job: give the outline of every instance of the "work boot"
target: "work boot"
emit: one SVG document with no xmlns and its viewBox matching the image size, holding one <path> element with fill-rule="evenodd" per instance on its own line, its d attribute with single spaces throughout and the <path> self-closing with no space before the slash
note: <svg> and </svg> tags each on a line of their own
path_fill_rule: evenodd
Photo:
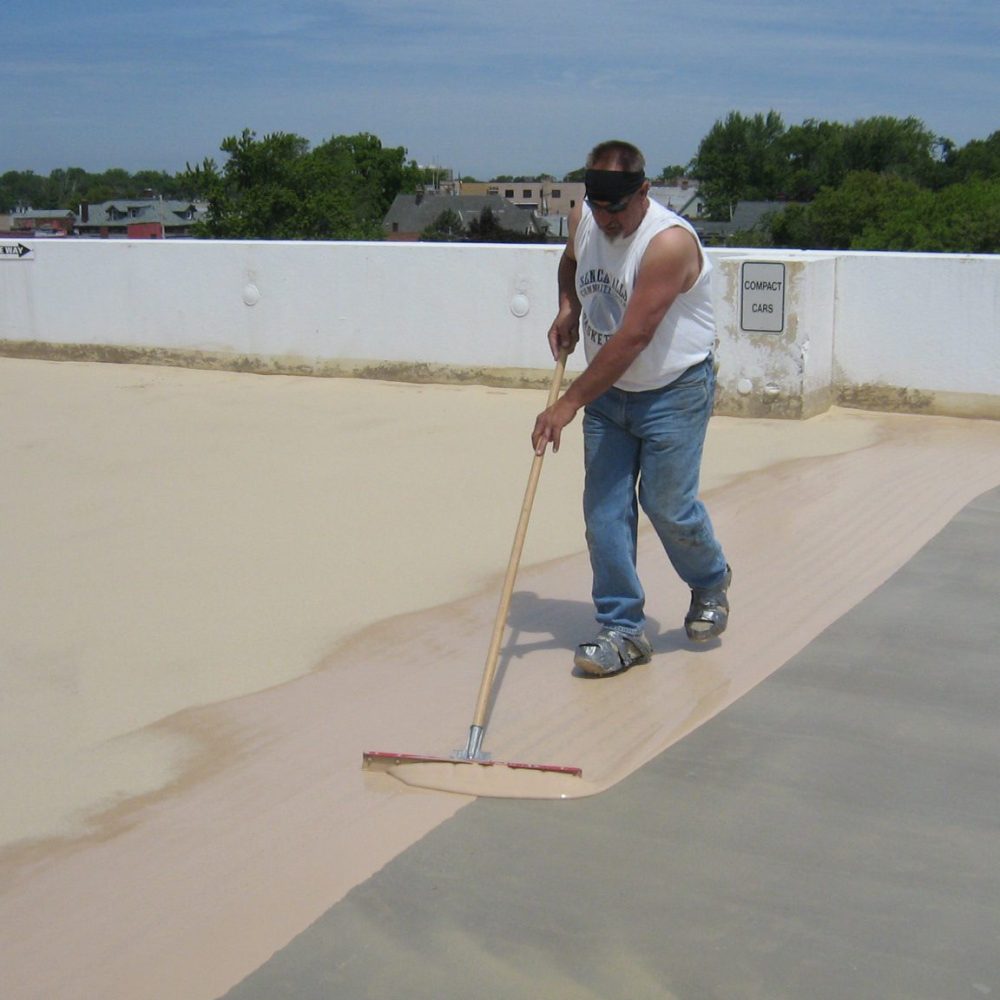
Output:
<svg viewBox="0 0 1000 1000">
<path fill-rule="evenodd" d="M 710 589 L 692 588 L 691 604 L 685 619 L 686 634 L 691 641 L 703 642 L 719 636 L 727 627 L 729 608 L 727 593 L 732 577 L 731 567 L 727 564 L 724 578 L 718 587 Z"/>
<path fill-rule="evenodd" d="M 606 676 L 621 672 L 632 666 L 649 662 L 652 655 L 652 646 L 643 632 L 637 635 L 627 635 L 613 628 L 606 627 L 601 629 L 594 641 L 578 645 L 574 661 L 575 665 L 584 672 L 596 676 Z"/>
</svg>

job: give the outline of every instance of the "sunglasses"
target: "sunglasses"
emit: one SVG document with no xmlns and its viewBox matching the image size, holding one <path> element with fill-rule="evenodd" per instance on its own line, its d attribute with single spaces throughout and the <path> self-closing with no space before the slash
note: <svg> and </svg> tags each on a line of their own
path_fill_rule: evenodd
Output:
<svg viewBox="0 0 1000 1000">
<path fill-rule="evenodd" d="M 588 196 L 585 196 L 585 201 L 592 209 L 596 209 L 609 214 L 618 214 L 626 210 L 630 202 L 637 192 L 634 192 L 610 204 L 603 204 L 596 202 Z"/>
</svg>

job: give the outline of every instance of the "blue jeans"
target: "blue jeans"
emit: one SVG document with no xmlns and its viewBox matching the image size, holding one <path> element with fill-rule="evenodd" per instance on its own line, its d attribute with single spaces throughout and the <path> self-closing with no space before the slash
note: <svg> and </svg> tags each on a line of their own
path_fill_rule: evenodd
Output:
<svg viewBox="0 0 1000 1000">
<path fill-rule="evenodd" d="M 640 505 L 654 527 L 676 572 L 690 588 L 712 588 L 722 583 L 727 564 L 705 507 L 697 498 L 704 437 L 715 399 L 715 377 L 711 357 L 692 367 L 665 388 L 643 392 L 627 392 L 612 387 L 586 407 L 583 422 L 585 457 L 584 516 L 593 577 L 593 596 L 598 624 L 634 635 L 643 630 L 645 596 L 636 568 L 638 509 Z"/>
</svg>

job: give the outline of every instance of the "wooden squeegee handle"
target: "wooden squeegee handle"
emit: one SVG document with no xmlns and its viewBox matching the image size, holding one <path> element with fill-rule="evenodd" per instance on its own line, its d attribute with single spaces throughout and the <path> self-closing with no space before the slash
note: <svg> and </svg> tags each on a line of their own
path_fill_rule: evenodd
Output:
<svg viewBox="0 0 1000 1000">
<path fill-rule="evenodd" d="M 493 632 L 487 655 L 472 725 L 480 729 L 484 727 L 499 657 L 499 653 L 519 564 L 545 452 L 534 455 L 531 467 L 502 590 Z M 555 368 L 546 406 L 550 406 L 557 400 L 564 374 L 568 353 L 564 347 L 560 352 Z"/>
</svg>

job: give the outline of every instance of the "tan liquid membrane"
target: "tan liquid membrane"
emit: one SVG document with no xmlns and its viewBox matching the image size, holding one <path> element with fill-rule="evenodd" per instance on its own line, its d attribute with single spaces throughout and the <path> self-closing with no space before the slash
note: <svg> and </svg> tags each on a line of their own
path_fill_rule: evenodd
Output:
<svg viewBox="0 0 1000 1000">
<path fill-rule="evenodd" d="M 364 749 L 446 756 L 464 745 L 530 458 L 527 435 L 545 392 L 381 384 L 0 359 L 0 540 L 5 560 L 0 607 L 0 775 L 6 848 L 0 854 L 0 995 L 21 998 L 212 998 L 224 993 L 355 886 L 472 797 L 411 787 L 398 777 L 360 769 Z M 579 511 L 579 423 L 570 428 L 561 453 L 546 460 L 511 612 L 484 748 L 499 759 L 581 766 L 586 790 L 607 788 L 745 693 L 886 579 L 976 495 L 1000 483 L 1000 424 L 836 411 L 808 422 L 714 419 L 706 452 L 705 497 L 734 569 L 732 622 L 722 645 L 689 647 L 681 629 L 688 596 L 646 531 L 639 550 L 656 654 L 652 663 L 611 679 L 581 679 L 571 673 L 572 648 L 594 628 Z M 473 767 L 478 782 L 519 782 L 537 775 Z"/>
</svg>

